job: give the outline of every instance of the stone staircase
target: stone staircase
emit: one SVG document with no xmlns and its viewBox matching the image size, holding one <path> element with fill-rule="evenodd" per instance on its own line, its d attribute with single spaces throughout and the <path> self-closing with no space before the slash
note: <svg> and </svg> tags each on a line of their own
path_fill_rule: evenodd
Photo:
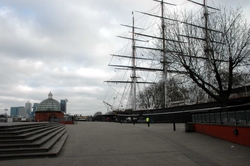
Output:
<svg viewBox="0 0 250 166">
<path fill-rule="evenodd" d="M 68 136 L 66 132 L 65 125 L 58 123 L 54 123 L 42 122 L 38 123 L 34 122 L 29 122 L 27 123 L 8 123 L 0 124 L 0 160 L 6 159 L 23 158 L 47 157 L 54 157 L 58 155 Z"/>
</svg>

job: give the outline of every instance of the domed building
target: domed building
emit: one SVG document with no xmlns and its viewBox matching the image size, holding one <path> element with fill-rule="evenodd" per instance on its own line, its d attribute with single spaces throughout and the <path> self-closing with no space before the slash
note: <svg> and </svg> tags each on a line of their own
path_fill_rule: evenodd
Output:
<svg viewBox="0 0 250 166">
<path fill-rule="evenodd" d="M 57 100 L 53 99 L 53 96 L 51 92 L 48 95 L 48 99 L 43 100 L 38 106 L 38 107 L 35 113 L 35 120 L 38 121 L 50 121 L 54 119 L 60 119 L 64 117 L 64 113 L 61 110 L 60 104 Z"/>
</svg>

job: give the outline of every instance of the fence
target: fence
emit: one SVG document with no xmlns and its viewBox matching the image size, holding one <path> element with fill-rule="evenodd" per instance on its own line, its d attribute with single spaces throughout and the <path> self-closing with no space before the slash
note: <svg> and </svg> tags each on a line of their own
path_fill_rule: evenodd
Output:
<svg viewBox="0 0 250 166">
<path fill-rule="evenodd" d="M 245 104 L 243 105 L 239 105 L 230 107 L 220 108 L 216 108 L 203 110 L 193 111 L 192 116 L 192 122 L 205 123 L 214 123 L 223 124 L 246 125 L 250 125 L 250 106 L 249 104 Z"/>
</svg>

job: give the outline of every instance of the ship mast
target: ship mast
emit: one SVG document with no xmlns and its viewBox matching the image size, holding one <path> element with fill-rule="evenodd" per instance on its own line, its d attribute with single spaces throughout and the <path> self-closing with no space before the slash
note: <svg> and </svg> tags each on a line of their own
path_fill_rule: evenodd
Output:
<svg viewBox="0 0 250 166">
<path fill-rule="evenodd" d="M 131 87 L 134 87 L 132 88 L 133 92 L 132 94 L 133 94 L 132 106 L 132 110 L 135 111 L 136 109 L 136 83 L 137 79 L 136 74 L 136 70 L 135 55 L 135 35 L 134 37 L 135 33 L 134 20 L 134 15 L 132 11 L 133 16 L 132 25 L 132 68 L 133 66 L 132 70 L 132 74 L 131 79 L 132 77 L 132 82 L 133 82 Z"/>
<path fill-rule="evenodd" d="M 204 19 L 205 23 L 204 21 L 205 31 L 205 44 L 204 49 L 205 57 L 207 58 L 207 66 L 206 64 L 207 70 L 207 79 L 210 80 L 211 75 L 209 71 L 208 73 L 209 69 L 209 65 L 208 64 L 210 64 L 210 55 L 209 55 L 211 50 L 210 49 L 210 41 L 208 27 L 208 16 L 209 16 L 207 8 L 207 4 L 206 0 L 203 0 L 204 10 Z M 207 93 L 206 96 L 207 101 L 209 100 L 209 96 Z"/>
<path fill-rule="evenodd" d="M 210 29 L 208 24 L 209 18 L 208 8 L 215 10 L 219 10 L 219 9 L 212 7 L 208 6 L 206 0 L 203 0 L 203 4 L 190 0 L 187 0 L 193 3 L 197 4 L 201 6 L 203 6 L 204 14 L 204 27 L 200 27 L 203 29 L 204 29 L 204 38 L 203 40 L 205 41 L 204 48 L 204 54 L 207 62 L 206 66 L 207 74 L 207 79 L 209 83 L 211 79 L 211 73 L 209 71 L 210 66 L 209 66 L 211 59 L 211 54 L 213 50 L 211 49 L 210 45 L 212 41 L 211 42 L 210 37 L 210 31 L 213 31 L 218 33 L 222 33 L 222 32 L 211 29 Z M 209 96 L 207 93 L 206 96 L 207 101 L 209 100 Z M 223 44 L 215 41 L 212 42 L 215 42 L 221 44 Z M 222 61 L 220 60 L 219 60 L 217 61 Z"/>
<path fill-rule="evenodd" d="M 168 106 L 169 101 L 168 97 L 168 93 L 167 82 L 168 72 L 172 72 L 169 70 L 168 71 L 167 57 L 166 53 L 167 53 L 166 45 L 165 28 L 165 20 L 166 18 L 164 16 L 164 6 L 165 4 L 173 6 L 176 6 L 176 4 L 168 3 L 169 2 L 164 2 L 164 0 L 153 0 L 160 3 L 161 7 L 161 15 L 159 16 L 143 12 L 139 12 L 153 17 L 159 17 L 161 20 L 161 37 L 155 37 L 143 34 L 138 34 L 137 32 L 138 35 L 147 36 L 145 37 L 150 37 L 154 38 L 159 39 L 162 41 L 162 48 L 160 49 L 155 48 L 151 48 L 137 47 L 138 48 L 142 48 L 146 49 L 157 50 L 162 52 L 162 72 L 163 90 L 163 100 L 164 104 L 163 108 L 167 108 Z M 171 40 L 174 42 L 179 42 L 177 41 Z"/>
<path fill-rule="evenodd" d="M 131 40 L 132 42 L 132 55 L 130 56 L 119 55 L 115 54 L 110 54 L 113 56 L 118 57 L 131 59 L 132 63 L 131 62 L 131 66 L 119 65 L 113 65 L 109 64 L 109 66 L 118 67 L 115 69 L 124 70 L 131 70 L 131 72 L 130 81 L 106 81 L 104 82 L 110 83 L 114 83 L 118 84 L 119 83 L 123 83 L 127 84 L 128 82 L 131 86 L 130 97 L 129 103 L 133 112 L 134 111 L 136 110 L 136 95 L 137 91 L 136 86 L 138 83 L 141 84 L 155 84 L 155 82 L 138 81 L 137 78 L 139 78 L 136 74 L 136 70 L 147 71 L 156 71 L 160 69 L 155 69 L 142 67 L 138 67 L 136 63 L 136 60 L 152 60 L 154 59 L 148 58 L 136 57 L 136 47 L 135 45 L 136 41 L 143 42 L 148 42 L 148 41 L 137 39 L 135 39 L 135 29 L 145 30 L 141 28 L 135 27 L 134 22 L 134 13 L 132 12 L 133 17 L 132 18 L 132 26 L 128 25 L 126 25 L 120 24 L 123 26 L 127 27 L 132 28 L 132 35 L 131 37 L 117 36 L 123 39 Z"/>
<path fill-rule="evenodd" d="M 164 15 L 164 3 L 163 3 L 164 1 L 162 0 L 161 3 L 161 22 L 162 26 L 161 24 L 162 30 L 162 49 L 163 65 L 163 80 L 164 98 L 163 96 L 164 100 L 164 108 L 167 108 L 168 106 L 168 97 L 167 80 L 167 63 L 166 52 L 166 48 L 165 43 L 166 45 L 165 38 L 165 32 Z"/>
</svg>

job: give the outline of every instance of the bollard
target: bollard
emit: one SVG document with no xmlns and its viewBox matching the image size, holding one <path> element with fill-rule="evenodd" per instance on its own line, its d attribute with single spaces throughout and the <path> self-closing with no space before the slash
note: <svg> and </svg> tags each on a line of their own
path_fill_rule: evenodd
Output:
<svg viewBox="0 0 250 166">
<path fill-rule="evenodd" d="M 173 121 L 173 130 L 176 131 L 175 121 L 174 123 Z"/>
</svg>

